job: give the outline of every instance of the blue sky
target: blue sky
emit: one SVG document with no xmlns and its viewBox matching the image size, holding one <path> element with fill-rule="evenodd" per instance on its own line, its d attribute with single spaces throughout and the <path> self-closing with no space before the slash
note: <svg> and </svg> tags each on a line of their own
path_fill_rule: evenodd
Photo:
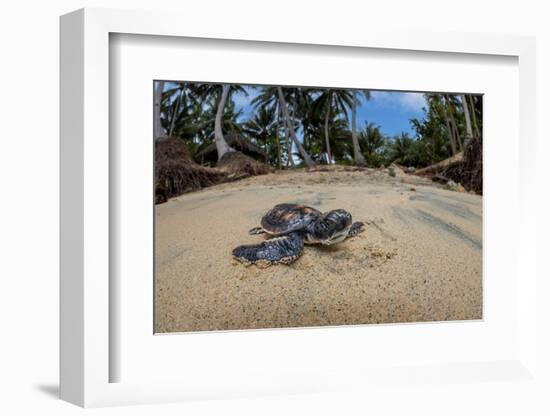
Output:
<svg viewBox="0 0 550 416">
<path fill-rule="evenodd" d="M 363 129 L 366 121 L 372 122 L 380 126 L 383 133 L 389 136 L 394 136 L 398 135 L 402 132 L 407 132 L 412 136 L 416 135 L 414 131 L 411 127 L 409 120 L 412 118 L 425 118 L 422 109 L 426 104 L 422 93 L 395 92 L 393 91 L 372 91 L 370 100 L 368 101 L 361 99 L 357 114 L 357 123 L 358 129 Z M 254 98 L 257 93 L 253 88 L 245 87 L 250 95 L 238 94 L 234 95 L 233 99 L 236 105 L 237 110 L 243 110 L 243 119 L 247 119 L 254 111 L 249 103 Z"/>
<path fill-rule="evenodd" d="M 357 126 L 359 130 L 363 129 L 366 121 L 372 122 L 380 126 L 383 133 L 389 136 L 396 136 L 405 131 L 414 137 L 415 133 L 410 124 L 409 120 L 412 118 L 424 119 L 424 114 L 422 109 L 426 104 L 423 93 L 419 93 L 386 91 L 371 91 L 371 99 L 368 101 L 361 99 L 358 107 L 357 122 Z M 239 94 L 235 94 L 232 99 L 234 100 L 237 110 L 243 110 L 242 117 L 243 121 L 248 119 L 255 111 L 250 104 L 251 100 L 258 94 L 258 90 L 249 86 L 244 86 L 249 95 Z M 165 85 L 165 90 L 175 86 L 168 81 Z"/>
<path fill-rule="evenodd" d="M 381 127 L 382 132 L 387 135 L 392 136 L 398 135 L 402 132 L 407 132 L 412 136 L 416 135 L 414 131 L 411 127 L 409 120 L 412 118 L 424 119 L 424 114 L 422 107 L 426 107 L 426 102 L 422 93 L 410 93 L 387 91 L 372 91 L 370 101 L 363 101 L 358 109 L 358 128 L 362 129 L 366 120 L 373 122 Z"/>
</svg>

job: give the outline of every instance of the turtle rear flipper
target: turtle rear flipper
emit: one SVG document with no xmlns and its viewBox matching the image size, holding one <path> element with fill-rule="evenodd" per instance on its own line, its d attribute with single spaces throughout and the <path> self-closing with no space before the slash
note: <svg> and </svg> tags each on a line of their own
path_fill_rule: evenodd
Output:
<svg viewBox="0 0 550 416">
<path fill-rule="evenodd" d="M 249 263 L 262 265 L 268 265 L 280 263 L 284 264 L 288 264 L 293 262 L 302 254 L 304 246 L 303 238 L 297 233 L 292 233 L 287 235 L 264 241 L 260 244 L 248 245 L 242 245 L 235 248 L 232 253 L 234 258 L 244 263 Z"/>
<path fill-rule="evenodd" d="M 249 233 L 250 235 L 254 235 L 266 233 L 266 231 L 261 227 L 255 227 L 251 229 L 250 228 Z"/>
</svg>

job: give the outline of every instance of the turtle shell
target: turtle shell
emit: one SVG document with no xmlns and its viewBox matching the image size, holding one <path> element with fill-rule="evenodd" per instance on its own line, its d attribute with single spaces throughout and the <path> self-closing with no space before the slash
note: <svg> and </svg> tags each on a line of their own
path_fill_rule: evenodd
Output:
<svg viewBox="0 0 550 416">
<path fill-rule="evenodd" d="M 267 232 L 271 234 L 278 235 L 285 234 L 303 229 L 313 221 L 320 217 L 321 212 L 314 208 L 303 205 L 284 203 L 286 204 L 279 204 L 275 206 L 262 217 L 261 224 L 262 228 Z"/>
</svg>

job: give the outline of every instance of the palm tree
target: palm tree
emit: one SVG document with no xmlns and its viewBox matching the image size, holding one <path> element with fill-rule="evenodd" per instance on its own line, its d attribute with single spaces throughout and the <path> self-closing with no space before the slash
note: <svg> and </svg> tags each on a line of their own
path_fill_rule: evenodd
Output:
<svg viewBox="0 0 550 416">
<path fill-rule="evenodd" d="M 448 94 L 444 94 L 443 96 L 445 104 L 445 110 L 448 114 L 450 122 L 451 127 L 454 132 L 455 142 L 455 149 L 454 153 L 456 153 L 456 146 L 458 146 L 458 151 L 462 151 L 463 146 L 461 137 L 457 122 L 455 116 L 457 113 L 458 104 L 455 97 Z"/>
<path fill-rule="evenodd" d="M 403 132 L 399 137 L 395 137 L 391 145 L 390 155 L 393 160 L 394 161 L 400 164 L 407 164 L 413 142 L 407 133 Z"/>
<path fill-rule="evenodd" d="M 428 108 L 424 108 L 425 117 L 418 119 L 414 118 L 410 120 L 411 126 L 416 132 L 417 140 L 423 141 L 425 145 L 424 149 L 426 152 L 424 156 L 426 165 L 435 163 L 452 156 L 449 138 L 450 125 L 446 123 L 440 108 L 438 107 L 433 99 L 427 97 Z"/>
<path fill-rule="evenodd" d="M 359 140 L 361 143 L 366 155 L 366 159 L 369 166 L 378 167 L 382 164 L 384 158 L 382 152 L 383 149 L 386 144 L 386 139 L 382 133 L 379 126 L 371 122 L 365 121 L 365 127 L 359 134 Z"/>
<path fill-rule="evenodd" d="M 215 141 L 215 128 L 218 105 L 217 85 L 213 85 L 209 91 L 204 84 L 194 84 L 188 83 L 183 86 L 179 85 L 164 92 L 161 121 L 165 130 L 171 132 L 171 136 L 178 137 L 184 140 L 192 151 L 199 149 Z M 234 101 L 228 99 L 223 109 L 221 124 L 222 132 L 242 132 L 242 127 L 240 120 L 242 116 L 242 110 L 237 111 Z M 179 90 L 181 86 L 181 96 Z"/>
<path fill-rule="evenodd" d="M 353 102 L 352 94 L 349 90 L 333 89 L 330 88 L 323 91 L 317 98 L 316 103 L 319 109 L 323 111 L 325 115 L 325 146 L 327 154 L 327 163 L 332 164 L 332 154 L 330 145 L 329 124 L 332 112 L 343 112 L 347 120 L 347 110 L 353 106 Z"/>
<path fill-rule="evenodd" d="M 337 160 L 347 164 L 353 164 L 354 161 L 353 156 L 353 147 L 351 137 L 351 133 L 348 120 L 340 117 L 331 118 L 329 125 L 329 133 L 331 140 L 331 150 L 334 160 Z"/>
<path fill-rule="evenodd" d="M 286 101 L 283 92 L 282 88 L 277 86 L 278 97 L 280 104 L 281 109 L 291 138 L 298 150 L 306 166 L 311 167 L 315 165 L 309 154 L 305 150 L 300 142 L 297 140 L 295 132 L 295 127 L 292 123 L 290 118 Z"/>
<path fill-rule="evenodd" d="M 281 168 L 281 164 L 280 143 L 278 135 L 278 122 L 274 107 L 260 107 L 258 111 L 252 118 L 245 123 L 243 130 L 251 139 L 261 145 L 268 156 L 268 163 L 277 165 L 280 170 Z"/>
<path fill-rule="evenodd" d="M 458 144 L 461 140 L 458 136 L 458 131 L 451 112 L 453 103 L 448 95 L 442 94 L 426 94 L 427 101 L 429 105 L 429 111 L 437 114 L 439 118 L 443 120 L 447 131 L 448 141 L 451 147 L 452 155 L 456 154 L 458 151 Z"/>
<path fill-rule="evenodd" d="M 281 122 L 283 133 L 286 152 L 286 167 L 295 167 L 292 150 L 293 145 L 291 140 L 290 135 L 289 127 L 284 116 L 281 105 L 280 104 L 278 108 L 279 112 L 279 121 Z"/>
<path fill-rule="evenodd" d="M 369 90 L 359 91 L 355 90 L 353 91 L 352 110 L 352 139 L 354 154 L 354 161 L 357 166 L 365 166 L 365 159 L 361 151 L 357 137 L 356 120 L 357 107 L 358 99 L 358 95 L 361 94 L 365 97 L 366 100 L 370 100 L 371 94 Z"/>
<path fill-rule="evenodd" d="M 282 88 L 280 87 L 271 86 L 262 88 L 260 94 L 252 100 L 252 104 L 256 107 L 272 107 L 276 112 L 281 114 L 283 119 L 284 129 L 288 134 L 290 138 L 298 150 L 300 156 L 308 168 L 315 165 L 310 156 L 296 137 L 295 129 L 295 125 L 292 123 L 284 93 Z M 291 145 L 287 140 L 287 153 L 291 159 Z M 291 163 L 289 159 L 287 162 Z"/>
<path fill-rule="evenodd" d="M 186 83 L 176 83 L 175 87 L 168 90 L 164 92 L 163 102 L 167 100 L 170 114 L 168 130 L 168 136 L 171 137 L 173 136 L 175 127 L 176 125 L 176 121 L 181 114 L 181 109 L 182 105 L 185 106 L 186 92 L 187 88 Z"/>
<path fill-rule="evenodd" d="M 463 108 L 464 115 L 466 128 L 466 141 L 470 141 L 473 137 L 472 124 L 470 116 L 470 112 L 468 106 L 467 100 L 465 95 L 463 94 L 459 97 L 461 97 L 461 101 Z"/>
<path fill-rule="evenodd" d="M 290 140 L 287 126 L 284 119 L 278 96 L 277 86 L 266 86 L 261 89 L 259 94 L 252 100 L 252 105 L 257 108 L 270 108 L 277 114 L 277 131 L 282 130 L 282 134 L 284 138 L 284 147 L 286 151 L 286 165 L 288 166 L 291 162 L 292 154 Z M 279 162 L 279 169 L 281 168 L 281 164 Z M 279 144 L 279 151 L 280 153 L 280 142 Z M 279 152 L 279 158 L 281 157 Z"/>
<path fill-rule="evenodd" d="M 296 116 L 300 121 L 303 134 L 302 142 L 305 150 L 309 153 L 309 137 L 315 124 L 314 100 L 310 90 L 306 88 L 298 88 L 294 90 L 294 101 L 296 112 Z"/>
<path fill-rule="evenodd" d="M 155 81 L 154 92 L 154 139 L 156 140 L 162 136 L 164 132 L 163 131 L 161 123 L 161 107 L 164 89 L 165 81 Z"/>
<path fill-rule="evenodd" d="M 477 119 L 476 111 L 476 107 L 474 97 L 474 95 L 468 95 L 467 98 L 467 102 L 468 100 L 471 108 L 471 110 L 472 122 L 475 135 L 474 136 L 476 139 L 480 137 L 480 132 Z"/>
<path fill-rule="evenodd" d="M 230 85 L 226 84 L 222 84 L 221 95 L 218 103 L 215 121 L 215 140 L 218 157 L 219 161 L 227 152 L 234 151 L 227 143 L 223 135 L 222 126 L 222 118 L 225 105 L 227 99 L 229 95 L 230 89 Z"/>
<path fill-rule="evenodd" d="M 455 135 L 455 131 L 452 127 L 449 114 L 448 105 L 445 99 L 443 101 L 439 107 L 439 110 L 442 114 L 445 121 L 446 128 L 448 133 L 449 141 L 452 152 L 453 155 L 457 153 L 457 144 L 456 146 L 457 139 Z"/>
<path fill-rule="evenodd" d="M 222 128 L 224 112 L 228 100 L 230 100 L 232 95 L 237 92 L 247 95 L 246 90 L 240 85 L 220 84 L 202 84 L 199 89 L 199 93 L 204 100 L 215 99 L 216 101 L 216 111 L 214 129 L 214 140 L 216 147 L 219 161 L 226 153 L 236 150 L 229 146 L 224 137 Z"/>
</svg>

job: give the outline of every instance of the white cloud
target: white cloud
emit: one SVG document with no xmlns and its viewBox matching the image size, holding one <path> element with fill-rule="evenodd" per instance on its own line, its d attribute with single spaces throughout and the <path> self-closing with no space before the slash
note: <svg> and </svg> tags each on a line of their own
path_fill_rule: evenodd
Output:
<svg viewBox="0 0 550 416">
<path fill-rule="evenodd" d="M 401 93 L 399 99 L 401 105 L 406 108 L 412 110 L 419 110 L 426 105 L 426 101 L 424 95 L 421 93 Z"/>
<path fill-rule="evenodd" d="M 394 95 L 394 93 L 387 92 L 383 91 L 371 91 L 371 97 L 369 102 L 374 105 L 387 106 L 391 104 L 392 102 L 392 95 Z"/>
<path fill-rule="evenodd" d="M 373 105 L 382 107 L 399 109 L 405 111 L 420 111 L 422 107 L 426 105 L 426 102 L 423 93 L 396 92 L 382 91 L 372 91 L 370 103 Z"/>
</svg>

